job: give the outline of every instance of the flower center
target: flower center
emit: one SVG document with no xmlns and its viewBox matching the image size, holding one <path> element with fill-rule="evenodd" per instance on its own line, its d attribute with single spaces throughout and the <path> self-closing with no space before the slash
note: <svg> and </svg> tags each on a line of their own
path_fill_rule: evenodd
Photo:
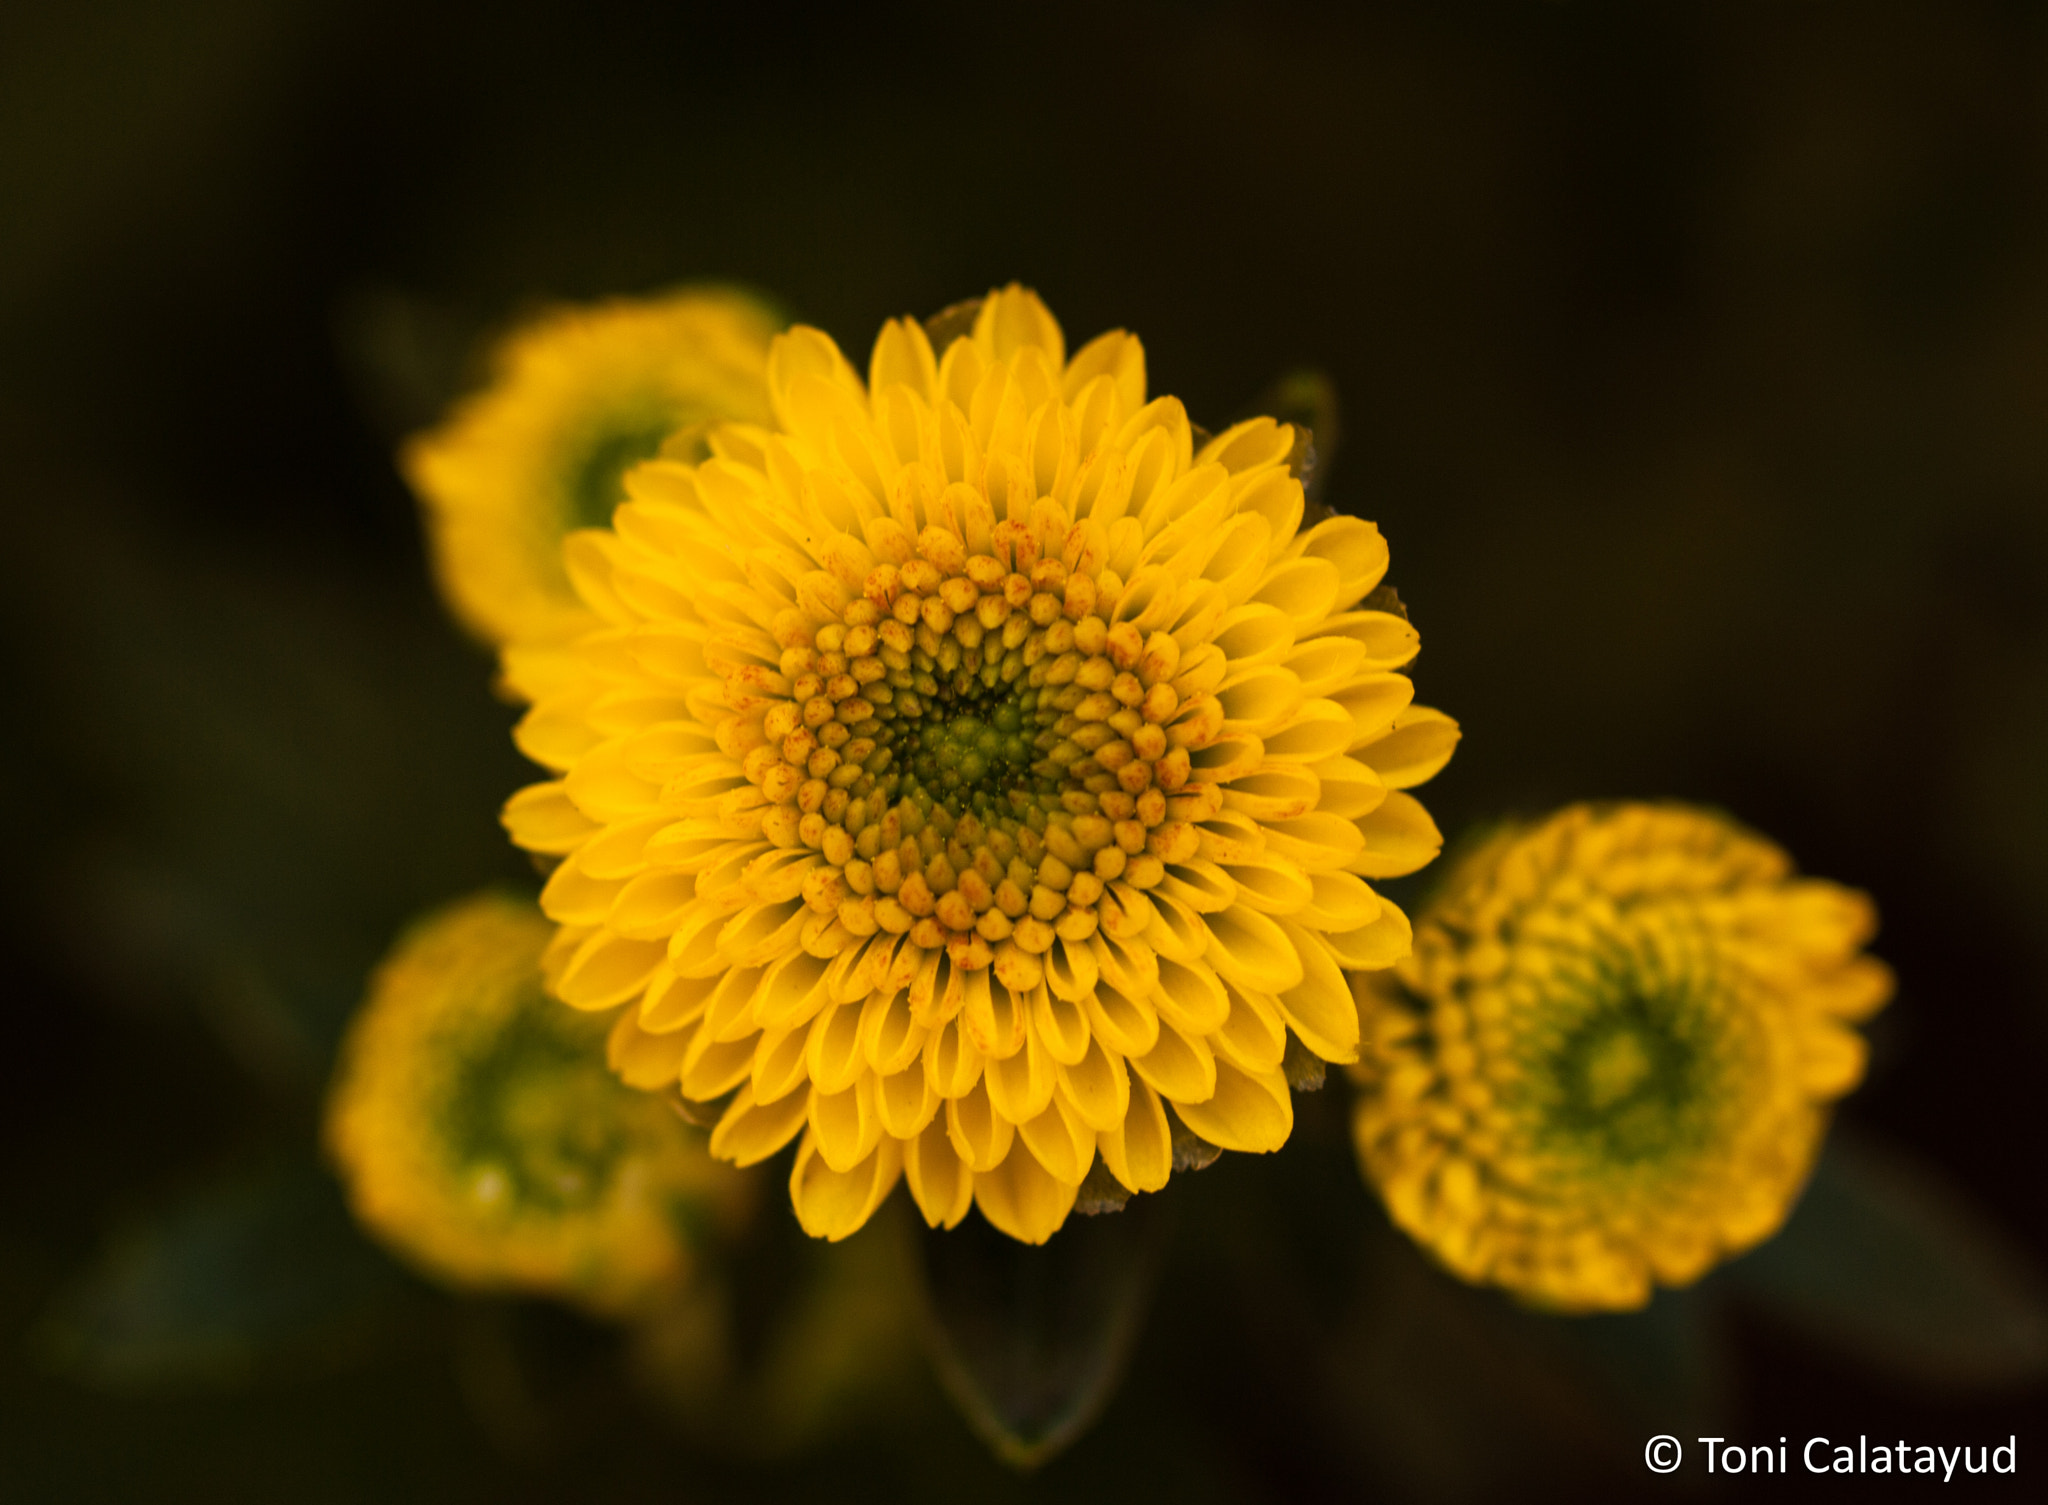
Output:
<svg viewBox="0 0 2048 1505">
<path fill-rule="evenodd" d="M 1120 881 L 1142 890 L 1160 881 L 1166 863 L 1192 856 L 1198 837 L 1191 826 L 1221 805 L 1213 785 L 1191 783 L 1191 751 L 1213 738 L 1223 719 L 1213 699 L 1184 707 L 1181 653 L 1173 637 L 1112 619 L 1123 584 L 1111 570 L 1040 554 L 1041 537 L 1067 537 L 1064 519 L 1051 526 L 997 523 L 988 551 L 969 554 L 959 533 L 934 524 L 914 539 L 902 530 L 898 561 L 874 566 L 835 619 L 782 653 L 781 681 L 743 766 L 768 805 L 762 832 L 779 847 L 810 846 L 826 859 L 804 879 L 804 900 L 858 937 L 886 929 L 929 949 L 944 946 L 962 968 L 988 966 L 1000 949 L 1038 957 L 1060 936 L 1079 942 L 1094 933 L 1106 885 Z M 1021 985 L 1036 967 L 1010 956 L 1010 973 Z M 734 694 L 759 696 L 758 686 L 734 682 Z"/>
<path fill-rule="evenodd" d="M 610 421 L 592 430 L 574 451 L 566 468 L 566 490 L 571 515 L 567 523 L 572 528 L 610 526 L 616 506 L 625 499 L 623 480 L 626 470 L 655 455 L 678 423 L 674 415 L 650 406 L 644 409 L 630 408 L 611 417 Z"/>
<path fill-rule="evenodd" d="M 1549 1051 L 1545 1116 L 1550 1129 L 1590 1150 L 1604 1163 L 1629 1163 L 1657 1159 L 1700 1141 L 1705 1127 L 1701 1118 L 1711 1094 L 1704 1092 L 1710 1055 L 1704 1036 L 1712 1032 L 1703 1001 L 1686 991 L 1628 993 L 1602 1002 L 1589 1017 L 1562 1037 Z"/>
<path fill-rule="evenodd" d="M 600 1201 L 626 1145 L 619 1121 L 618 1083 L 590 1053 L 589 1039 L 551 1027 L 555 1010 L 525 1009 L 489 1037 L 456 1043 L 459 1061 L 448 1080 L 440 1129 L 449 1154 L 483 1206 L 522 1206 L 558 1212 Z"/>
<path fill-rule="evenodd" d="M 1000 698 L 970 694 L 950 720 L 943 720 L 937 708 L 923 718 L 922 725 L 884 726 L 882 746 L 894 744 L 904 767 L 904 790 L 911 799 L 920 794 L 959 813 L 973 812 L 985 822 L 1015 815 L 1012 795 L 1057 793 L 1057 779 L 1034 776 L 1037 695 L 1030 691 Z"/>
</svg>

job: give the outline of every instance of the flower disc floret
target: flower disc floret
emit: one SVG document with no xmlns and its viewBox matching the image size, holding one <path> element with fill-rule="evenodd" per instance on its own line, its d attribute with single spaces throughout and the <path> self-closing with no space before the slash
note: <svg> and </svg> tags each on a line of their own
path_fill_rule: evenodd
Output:
<svg viewBox="0 0 2048 1505">
<path fill-rule="evenodd" d="M 1860 1080 L 1865 1049 L 1853 1026 L 1890 996 L 1890 971 L 1860 951 L 1876 924 L 1866 896 L 1824 881 L 1796 878 L 1783 851 L 1718 815 L 1676 806 L 1577 805 L 1525 831 L 1499 835 L 1456 869 L 1417 927 L 1413 955 L 1357 983 L 1365 1026 L 1354 1131 L 1364 1168 L 1398 1223 L 1462 1279 L 1504 1286 L 1538 1305 L 1569 1311 L 1638 1308 L 1657 1284 L 1682 1285 L 1779 1228 L 1812 1166 L 1833 1101 Z"/>
<path fill-rule="evenodd" d="M 1062 1224 L 1097 1159 L 1127 1192 L 1162 1187 L 1172 1164 L 1170 1109 L 1193 1133 L 1227 1150 L 1275 1150 L 1293 1124 L 1283 1060 L 1290 1033 L 1326 1060 L 1353 1059 L 1359 1023 L 1343 968 L 1384 966 L 1408 948 L 1407 921 L 1366 880 L 1416 869 L 1439 849 L 1435 826 L 1406 792 L 1450 757 L 1455 723 L 1411 704 L 1415 635 L 1402 614 L 1372 602 L 1388 553 L 1371 523 L 1334 517 L 1306 528 L 1293 429 L 1259 418 L 1200 443 L 1175 398 L 1147 399 L 1141 346 L 1115 331 L 1067 359 L 1060 329 L 1034 295 L 1014 287 L 991 295 L 941 353 L 911 320 L 884 328 L 864 383 L 825 335 L 800 327 L 777 340 L 767 369 L 776 427 L 720 426 L 701 465 L 657 460 L 632 471 L 613 529 L 570 538 L 569 573 L 604 626 L 576 645 L 578 672 L 521 724 L 521 746 L 561 776 L 513 799 L 506 823 L 529 849 L 561 858 L 541 902 L 562 927 L 548 962 L 556 992 L 573 1006 L 621 1011 L 612 1042 L 630 1081 L 722 1106 L 713 1151 L 752 1164 L 799 1137 L 791 1194 L 806 1229 L 836 1239 L 859 1227 L 902 1174 L 929 1222 L 952 1226 L 972 1204 L 1013 1237 L 1041 1242 Z"/>
</svg>

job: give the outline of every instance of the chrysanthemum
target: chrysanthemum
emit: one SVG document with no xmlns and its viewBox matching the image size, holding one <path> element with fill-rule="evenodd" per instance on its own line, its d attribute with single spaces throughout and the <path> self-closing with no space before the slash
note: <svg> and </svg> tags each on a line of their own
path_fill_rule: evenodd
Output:
<svg viewBox="0 0 2048 1505">
<path fill-rule="evenodd" d="M 1876 927 L 1868 897 L 1828 882 L 1795 877 L 1783 851 L 1719 815 L 1672 805 L 1577 805 L 1527 830 L 1497 836 L 1449 874 L 1445 895 L 1422 914 L 1411 957 L 1357 982 L 1364 1026 L 1355 1132 L 1364 1167 L 1397 1222 L 1462 1279 L 1503 1286 L 1538 1304 L 1561 1310 L 1631 1309 L 1647 1302 L 1653 1284 L 1682 1285 L 1778 1229 L 1807 1177 L 1833 1102 L 1860 1080 L 1866 1052 L 1852 1024 L 1879 1009 L 1892 991 L 1889 969 L 1859 951 Z"/>
<path fill-rule="evenodd" d="M 561 542 L 573 528 L 607 525 L 622 496 L 623 472 L 679 437 L 685 448 L 697 427 L 721 419 L 768 420 L 764 362 L 777 323 L 761 303 L 725 289 L 689 289 L 658 299 L 556 308 L 518 327 L 492 352 L 490 384 L 458 406 L 440 427 L 414 438 L 403 451 L 402 468 L 425 508 L 436 571 L 447 601 L 466 626 L 492 645 L 548 643 L 592 625 L 562 571 Z"/>
<path fill-rule="evenodd" d="M 1343 969 L 1382 967 L 1408 950 L 1408 923 L 1366 880 L 1417 869 L 1439 850 L 1438 831 L 1406 789 L 1443 765 L 1457 736 L 1449 718 L 1410 706 L 1414 630 L 1372 601 L 1388 552 L 1373 524 L 1341 516 L 1305 528 L 1294 430 L 1263 418 L 1202 438 L 1173 397 L 1149 399 L 1139 341 L 1113 331 L 1067 359 L 1061 330 L 1035 295 L 1014 286 L 988 297 L 939 352 L 910 320 L 883 329 L 864 383 L 823 333 L 799 327 L 778 339 L 768 363 L 775 426 L 715 428 L 705 464 L 654 461 L 631 473 L 614 529 L 570 538 L 570 575 L 604 626 L 577 645 L 579 672 L 522 723 L 521 746 L 561 776 L 516 795 L 505 818 L 520 844 L 561 858 L 541 902 L 563 928 L 547 954 L 552 987 L 577 1008 L 622 1011 L 612 1041 L 630 1079 L 722 1106 L 712 1150 L 747 1165 L 801 1137 L 789 1184 L 802 1226 L 832 1239 L 859 1228 L 902 1173 L 928 1222 L 952 1226 L 974 1202 L 1005 1233 L 1036 1243 L 1061 1226 L 1097 1156 L 1130 1192 L 1162 1187 L 1172 1160 L 1168 1104 L 1192 1133 L 1225 1150 L 1273 1151 L 1291 1132 L 1287 1036 L 1331 1062 L 1355 1057 L 1359 1021 Z"/>
<path fill-rule="evenodd" d="M 487 894 L 452 906 L 418 925 L 386 959 L 348 1036 L 327 1111 L 326 1140 L 358 1218 L 385 1243 L 428 1272 L 454 1285 L 556 1295 L 609 1315 L 646 1307 L 688 1276 L 694 1237 L 743 1210 L 749 1190 L 744 1178 L 710 1158 L 700 1139 L 657 1099 L 626 1089 L 604 1065 L 602 1023 L 564 1009 L 545 995 L 538 962 L 552 928 L 528 903 Z"/>
</svg>

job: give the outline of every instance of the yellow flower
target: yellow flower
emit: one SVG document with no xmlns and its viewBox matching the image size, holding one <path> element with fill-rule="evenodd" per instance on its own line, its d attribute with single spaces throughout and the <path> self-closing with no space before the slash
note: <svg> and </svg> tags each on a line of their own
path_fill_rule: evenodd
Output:
<svg viewBox="0 0 2048 1505">
<path fill-rule="evenodd" d="M 607 1315 L 639 1310 L 680 1287 L 689 1273 L 693 1237 L 744 1210 L 746 1179 L 716 1163 L 667 1105 L 623 1087 L 603 1064 L 603 1025 L 559 1007 L 543 991 L 538 959 L 552 929 L 529 902 L 485 894 L 454 905 L 420 923 L 385 960 L 349 1033 L 327 1109 L 326 1140 L 358 1218 L 387 1245 L 441 1280 L 457 1285 L 558 1295 Z"/>
<path fill-rule="evenodd" d="M 693 428 L 721 419 L 766 421 L 765 359 L 776 321 L 758 302 L 732 290 L 692 289 L 658 299 L 553 309 L 515 330 L 492 352 L 490 385 L 458 406 L 440 427 L 407 443 L 401 465 L 425 508 L 437 577 L 451 608 L 470 630 L 492 645 L 548 643 L 592 625 L 562 572 L 561 539 L 570 529 L 607 524 L 622 495 L 623 472 L 676 439 L 687 447 Z"/>
<path fill-rule="evenodd" d="M 1369 604 L 1388 556 L 1373 524 L 1340 516 L 1305 529 L 1292 429 L 1260 418 L 1204 440 L 1173 397 L 1147 398 L 1142 347 L 1119 330 L 1066 357 L 1061 330 L 1035 295 L 1014 286 L 987 297 L 941 353 L 914 321 L 884 327 L 864 384 L 825 335 L 803 327 L 778 338 L 768 364 L 776 426 L 715 428 L 707 463 L 653 462 L 633 472 L 613 531 L 571 536 L 570 575 L 605 625 L 576 645 L 580 673 L 530 711 L 520 745 L 561 777 L 515 796 L 505 818 L 521 845 L 562 859 L 541 900 L 562 929 L 547 953 L 551 987 L 579 1009 L 623 1009 L 612 1040 L 630 1081 L 724 1104 L 712 1151 L 750 1165 L 800 1136 L 790 1194 L 809 1233 L 845 1237 L 904 1175 L 927 1221 L 951 1227 L 974 1202 L 1006 1234 L 1039 1243 L 1061 1226 L 1097 1156 L 1129 1191 L 1157 1190 L 1171 1170 L 1169 1103 L 1191 1131 L 1226 1150 L 1272 1151 L 1290 1135 L 1287 1032 L 1331 1062 L 1355 1057 L 1359 1019 L 1342 968 L 1384 966 L 1408 950 L 1408 922 L 1365 881 L 1421 867 L 1441 845 L 1435 826 L 1407 793 L 1450 756 L 1456 725 L 1410 703 L 1415 634 L 1401 614 Z"/>
<path fill-rule="evenodd" d="M 1862 893 L 1794 875 L 1783 851 L 1720 816 L 1673 805 L 1573 805 L 1530 829 L 1498 835 L 1450 873 L 1443 896 L 1419 920 L 1412 955 L 1385 972 L 1357 979 L 1364 1032 L 1354 1132 L 1364 1168 L 1398 1223 L 1463 1280 L 1500 1285 L 1539 1305 L 1569 1311 L 1639 1308 L 1656 1284 L 1686 1285 L 1719 1260 L 1761 1242 L 1783 1223 L 1823 1138 L 1830 1103 L 1861 1079 L 1865 1046 L 1851 1025 L 1883 1006 L 1893 986 L 1888 968 L 1859 951 L 1875 930 L 1875 908 Z"/>
</svg>

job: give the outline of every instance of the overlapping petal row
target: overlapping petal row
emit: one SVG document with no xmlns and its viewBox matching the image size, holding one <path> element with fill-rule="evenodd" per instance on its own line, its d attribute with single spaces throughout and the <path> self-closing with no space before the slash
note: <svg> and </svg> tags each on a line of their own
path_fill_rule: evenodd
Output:
<svg viewBox="0 0 2048 1505">
<path fill-rule="evenodd" d="M 627 1081 L 722 1105 L 712 1149 L 745 1165 L 798 1140 L 790 1192 L 807 1231 L 845 1237 L 903 1176 L 928 1222 L 952 1226 L 974 1205 L 1011 1236 L 1041 1242 L 1062 1224 L 1096 1158 L 1130 1192 L 1162 1187 L 1172 1164 L 1169 1113 L 1220 1148 L 1266 1152 L 1286 1141 L 1293 1117 L 1282 1061 L 1290 1033 L 1324 1060 L 1352 1060 L 1360 1023 L 1344 969 L 1383 967 L 1408 951 L 1408 922 L 1367 880 L 1417 869 L 1441 843 L 1411 788 L 1445 763 L 1458 734 L 1448 717 L 1411 705 L 1416 635 L 1400 612 L 1368 605 L 1388 558 L 1372 524 L 1339 516 L 1305 527 L 1294 430 L 1260 418 L 1203 441 L 1173 397 L 1148 399 L 1142 347 L 1116 331 L 1067 358 L 1060 329 L 1034 295 L 1014 287 L 992 295 L 943 352 L 910 320 L 885 327 L 863 381 L 824 334 L 800 327 L 777 339 L 767 367 L 776 426 L 715 428 L 703 464 L 653 461 L 632 472 L 612 530 L 572 535 L 566 557 L 579 594 L 604 623 L 575 646 L 576 673 L 521 724 L 520 746 L 559 776 L 515 796 L 505 819 L 522 846 L 560 859 L 541 901 L 561 929 L 547 956 L 552 988 L 577 1008 L 620 1011 L 610 1054 Z"/>
<path fill-rule="evenodd" d="M 562 573 L 561 539 L 575 527 L 606 525 L 621 499 L 623 472 L 668 445 L 688 448 L 706 423 L 730 419 L 760 422 L 769 418 L 764 365 L 777 320 L 758 300 L 726 288 L 689 288 L 662 297 L 553 308 L 516 328 L 491 352 L 491 382 L 457 407 L 443 425 L 408 442 L 402 465 L 426 513 L 437 578 L 453 611 L 476 636 L 510 650 L 505 668 L 516 691 L 529 679 L 543 692 L 550 676 L 531 660 L 549 646 L 594 624 Z"/>
<path fill-rule="evenodd" d="M 347 1039 L 326 1115 L 325 1137 L 358 1218 L 380 1239 L 431 1274 L 454 1285 L 558 1295 L 610 1316 L 646 1308 L 675 1293 L 693 1268 L 691 1231 L 742 1215 L 753 1191 L 745 1178 L 717 1163 L 660 1102 L 622 1087 L 602 1064 L 604 1026 L 563 1009 L 543 991 L 539 959 L 553 929 L 529 902 L 486 893 L 421 920 L 384 961 Z"/>
<path fill-rule="evenodd" d="M 1504 1286 L 1541 1305 L 1566 1310 L 1627 1309 L 1648 1301 L 1653 1284 L 1682 1285 L 1778 1229 L 1805 1180 L 1825 1130 L 1830 1103 L 1861 1079 L 1865 1050 L 1853 1024 L 1883 1006 L 1893 986 L 1888 968 L 1860 951 L 1876 927 L 1868 897 L 1828 882 L 1796 877 L 1782 850 L 1716 814 L 1674 806 L 1575 806 L 1523 832 L 1500 835 L 1458 868 L 1417 925 L 1413 955 L 1358 983 L 1364 1026 L 1355 1127 L 1362 1162 L 1397 1222 L 1461 1278 Z"/>
</svg>

